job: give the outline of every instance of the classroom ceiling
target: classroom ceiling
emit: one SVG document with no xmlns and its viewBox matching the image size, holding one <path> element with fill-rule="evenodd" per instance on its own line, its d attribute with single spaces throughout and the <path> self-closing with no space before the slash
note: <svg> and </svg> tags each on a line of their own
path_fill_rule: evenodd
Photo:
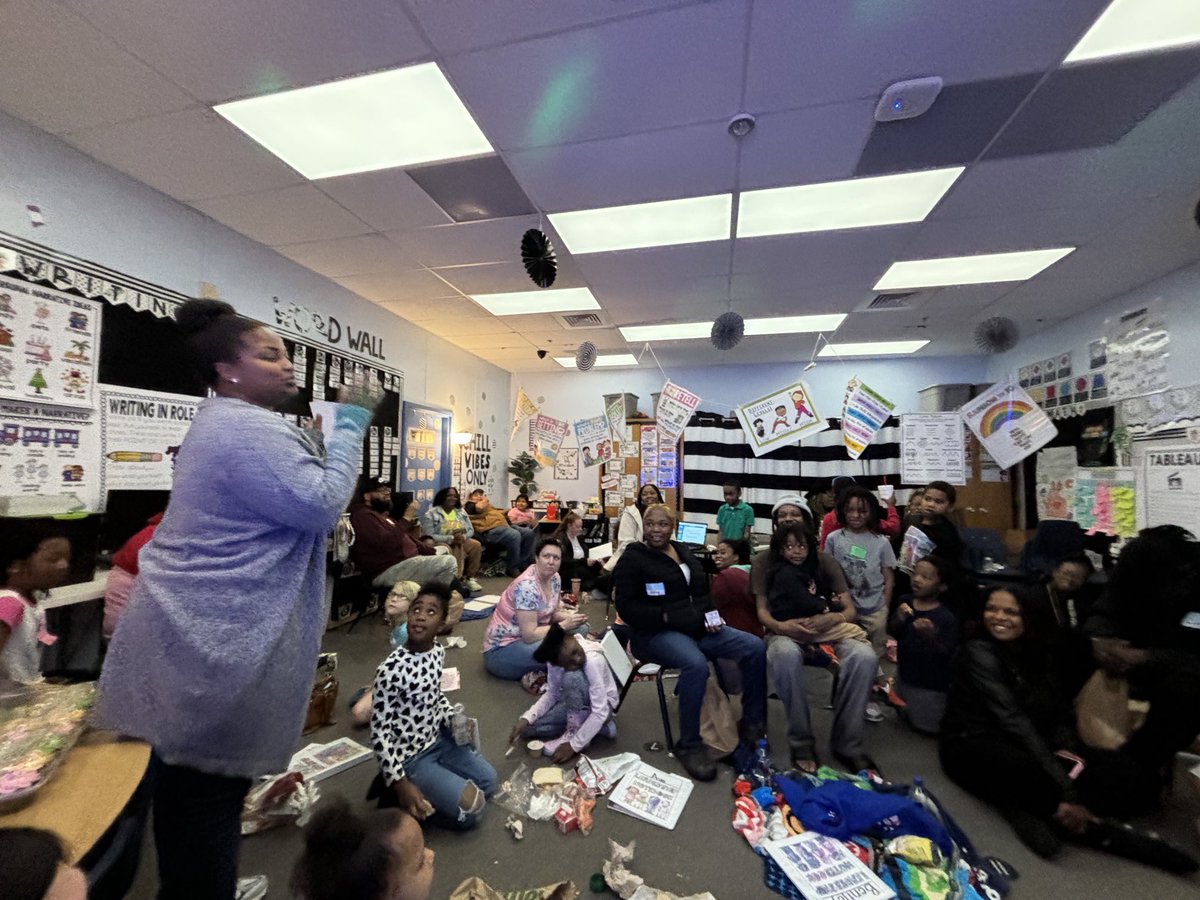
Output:
<svg viewBox="0 0 1200 900">
<path fill-rule="evenodd" d="M 1069 67 L 1061 62 L 1106 6 L 1108 0 L 927 0 L 923 3 L 837 0 L 359 0 L 350 6 L 319 0 L 0 0 L 0 108 L 452 342 L 511 371 L 563 371 L 551 360 L 589 339 L 602 351 L 643 351 L 623 339 L 615 326 L 709 320 L 731 307 L 746 317 L 848 312 L 833 341 L 929 339 L 920 356 L 975 353 L 971 330 L 981 318 L 1003 314 L 1032 333 L 1200 259 L 1195 211 L 1200 188 L 1200 47 L 1190 47 Z M 436 62 L 495 149 L 496 158 L 308 180 L 211 110 L 221 102 L 429 61 Z M 964 173 L 922 223 L 571 255 L 543 214 L 945 167 L 966 166 Z M 919 290 L 899 310 L 863 311 L 879 278 L 893 261 L 1064 246 L 1078 250 L 1028 281 Z M 561 267 L 555 287 L 590 287 L 604 327 L 568 331 L 553 314 L 494 317 L 466 295 L 533 289 L 518 259 L 521 234 L 540 225 L 555 239 Z M 655 354 L 664 367 L 808 360 L 816 335 L 749 336 L 735 349 L 719 353 L 705 340 L 655 343 Z M 939 75 L 946 86 L 929 114 L 907 122 L 876 124 L 872 113 L 882 90 L 893 81 Z M 445 209 L 522 210 L 529 213 L 459 222 Z M 758 117 L 754 132 L 738 140 L 725 130 L 730 117 L 743 111 Z"/>
</svg>

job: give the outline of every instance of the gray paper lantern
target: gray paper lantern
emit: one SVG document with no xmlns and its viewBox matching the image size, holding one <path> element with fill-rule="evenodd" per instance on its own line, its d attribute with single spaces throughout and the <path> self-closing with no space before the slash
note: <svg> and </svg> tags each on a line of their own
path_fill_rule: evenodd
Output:
<svg viewBox="0 0 1200 900">
<path fill-rule="evenodd" d="M 589 341 L 584 341 L 578 348 L 576 354 L 576 365 L 578 370 L 583 371 L 587 371 L 591 369 L 595 363 L 597 354 L 597 350 L 594 344 Z"/>
<path fill-rule="evenodd" d="M 977 325 L 974 332 L 974 339 L 977 347 L 986 354 L 1003 353 L 1015 347 L 1019 339 L 1020 333 L 1017 323 L 1010 318 L 995 316 L 984 320 Z"/>
<path fill-rule="evenodd" d="M 717 350 L 727 350 L 733 348 L 742 340 L 744 333 L 744 321 L 742 316 L 736 312 L 728 311 L 717 317 L 713 324 L 710 334 L 711 343 Z"/>
</svg>

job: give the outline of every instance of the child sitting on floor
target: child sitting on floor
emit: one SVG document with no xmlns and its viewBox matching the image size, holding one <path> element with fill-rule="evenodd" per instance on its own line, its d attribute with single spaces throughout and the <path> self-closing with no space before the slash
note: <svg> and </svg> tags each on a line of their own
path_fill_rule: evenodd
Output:
<svg viewBox="0 0 1200 900">
<path fill-rule="evenodd" d="M 57 639 L 47 631 L 45 613 L 38 604 L 44 593 L 63 583 L 69 571 L 71 547 L 67 538 L 40 523 L 19 523 L 7 523 L 0 540 L 0 684 L 33 684 L 43 680 L 40 669 L 41 647 L 54 644 Z"/>
<path fill-rule="evenodd" d="M 904 717 L 915 730 L 935 735 L 939 732 L 951 678 L 951 659 L 959 643 L 959 624 L 950 606 L 952 590 L 959 581 L 959 571 L 956 563 L 938 556 L 930 556 L 916 562 L 911 578 L 912 594 L 902 597 L 889 623 L 889 631 L 897 639 L 898 693 L 904 702 Z"/>
<path fill-rule="evenodd" d="M 535 660 L 548 666 L 546 690 L 518 721 L 510 734 L 510 745 L 524 736 L 548 738 L 542 751 L 560 765 L 586 748 L 598 733 L 611 740 L 617 735 L 613 715 L 619 701 L 619 691 L 599 642 L 567 634 L 558 623 L 551 623 L 548 632 L 534 653 Z"/>
<path fill-rule="evenodd" d="M 428 584 L 422 587 L 408 610 L 407 642 L 395 650 L 379 667 L 374 684 L 371 722 L 372 744 L 381 768 L 367 799 L 379 798 L 380 807 L 397 806 L 421 821 L 431 816 L 434 822 L 460 831 L 472 828 L 497 784 L 495 769 L 468 744 L 457 744 L 451 732 L 452 706 L 440 687 L 446 650 L 434 640 L 448 613 L 451 593 L 444 585 Z"/>
</svg>

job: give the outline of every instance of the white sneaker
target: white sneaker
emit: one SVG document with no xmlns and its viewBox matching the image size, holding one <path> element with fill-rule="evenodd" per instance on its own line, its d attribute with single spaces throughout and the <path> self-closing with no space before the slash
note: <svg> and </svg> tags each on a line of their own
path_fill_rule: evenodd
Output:
<svg viewBox="0 0 1200 900">
<path fill-rule="evenodd" d="M 877 703 L 872 701 L 866 705 L 864 713 L 866 719 L 871 722 L 876 723 L 884 721 L 884 716 Z"/>
<path fill-rule="evenodd" d="M 465 579 L 466 586 L 473 592 L 477 592 L 483 589 L 481 584 L 473 578 Z"/>
<path fill-rule="evenodd" d="M 236 896 L 237 900 L 263 900 L 267 895 L 269 884 L 267 875 L 256 875 L 238 879 Z"/>
</svg>

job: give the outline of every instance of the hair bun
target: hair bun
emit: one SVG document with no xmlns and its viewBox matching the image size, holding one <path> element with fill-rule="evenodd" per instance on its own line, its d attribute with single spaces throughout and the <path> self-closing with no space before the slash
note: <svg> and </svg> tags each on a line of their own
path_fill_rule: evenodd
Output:
<svg viewBox="0 0 1200 900">
<path fill-rule="evenodd" d="M 190 336 L 202 332 L 216 322 L 226 317 L 237 317 L 236 311 L 228 302 L 212 299 L 191 299 L 182 304 L 176 311 L 175 318 L 178 325 L 185 334 Z"/>
</svg>

